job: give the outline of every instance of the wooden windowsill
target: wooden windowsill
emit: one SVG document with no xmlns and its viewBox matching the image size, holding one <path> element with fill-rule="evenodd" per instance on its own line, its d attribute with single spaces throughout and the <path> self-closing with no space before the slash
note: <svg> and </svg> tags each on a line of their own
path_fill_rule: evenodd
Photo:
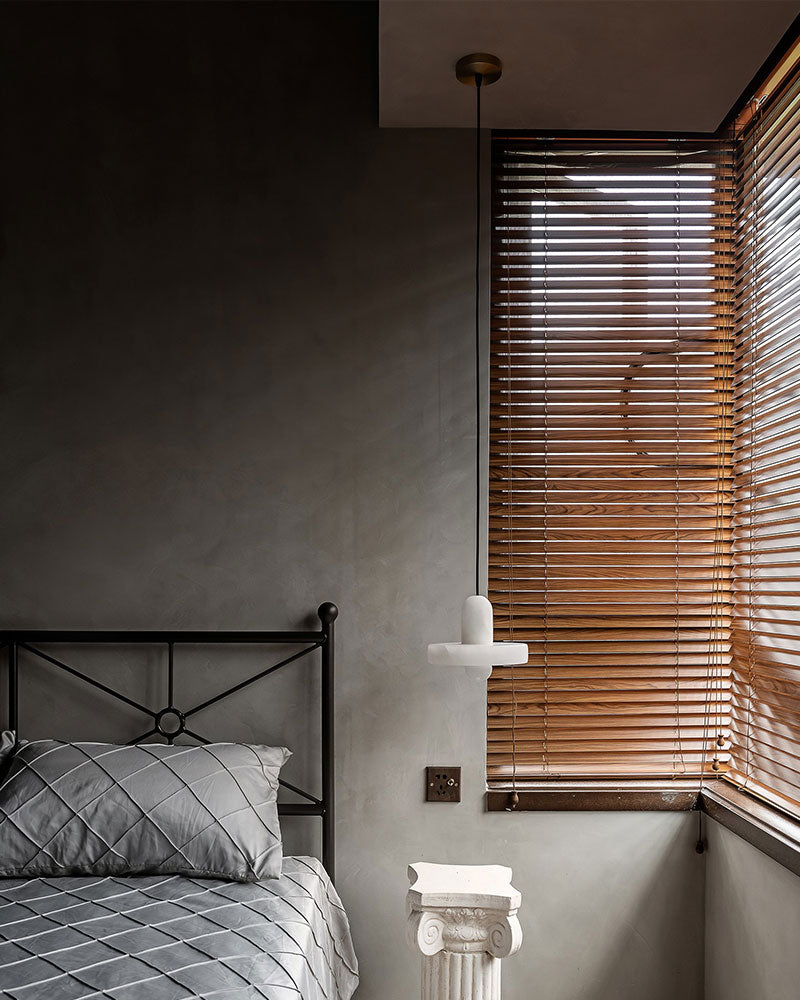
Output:
<svg viewBox="0 0 800 1000">
<path fill-rule="evenodd" d="M 674 780 L 664 781 L 632 780 L 620 782 L 594 780 L 590 781 L 567 781 L 517 784 L 519 803 L 515 810 L 510 810 L 511 785 L 493 783 L 487 794 L 487 807 L 488 811 L 640 811 L 644 810 L 667 811 L 686 811 L 696 808 L 699 790 L 698 780 Z"/>
<path fill-rule="evenodd" d="M 794 873 L 800 876 L 800 821 L 727 781 L 720 780 L 704 786 L 700 796 L 700 807 L 704 813 Z"/>
<path fill-rule="evenodd" d="M 705 781 L 701 792 L 697 780 L 637 781 L 614 782 L 600 781 L 516 784 L 520 802 L 514 810 L 510 809 L 511 786 L 494 784 L 487 793 L 487 810 L 494 812 L 557 811 L 689 811 L 698 809 L 796 874 L 800 875 L 800 821 L 721 777 Z"/>
</svg>

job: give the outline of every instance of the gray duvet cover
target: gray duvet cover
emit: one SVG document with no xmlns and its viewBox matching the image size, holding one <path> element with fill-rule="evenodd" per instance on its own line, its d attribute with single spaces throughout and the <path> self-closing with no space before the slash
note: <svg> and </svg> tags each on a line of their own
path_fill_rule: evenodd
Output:
<svg viewBox="0 0 800 1000">
<path fill-rule="evenodd" d="M 0 997 L 16 1000 L 80 1000 L 103 997 L 115 1000 L 183 1000 L 187 998 L 297 1000 L 349 1000 L 358 984 L 357 967 L 346 914 L 320 862 L 313 858 L 286 857 L 281 878 L 245 883 L 175 876 L 71 877 L 0 880 Z"/>
</svg>

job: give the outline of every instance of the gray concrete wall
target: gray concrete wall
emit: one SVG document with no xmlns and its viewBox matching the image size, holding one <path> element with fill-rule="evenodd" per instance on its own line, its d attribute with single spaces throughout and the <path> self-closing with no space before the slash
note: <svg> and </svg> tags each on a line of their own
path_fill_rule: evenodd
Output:
<svg viewBox="0 0 800 1000">
<path fill-rule="evenodd" d="M 161 4 L 4 4 L 0 9 L 5 135 L 0 163 L 5 210 L 0 302 L 2 333 L 3 514 L 0 595 L 4 625 L 206 628 L 298 627 L 323 599 L 339 604 L 338 659 L 339 886 L 350 913 L 363 971 L 361 1000 L 405 1000 L 417 994 L 418 964 L 404 944 L 405 865 L 418 860 L 509 863 L 524 897 L 525 948 L 504 970 L 507 1000 L 697 1000 L 702 994 L 703 875 L 690 816 L 664 814 L 484 814 L 484 688 L 464 675 L 432 671 L 425 662 L 426 642 L 455 634 L 461 601 L 472 590 L 472 135 L 456 131 L 380 131 L 376 125 L 376 10 L 373 4 Z M 201 721 L 209 737 L 285 741 L 297 751 L 288 776 L 312 782 L 314 678 L 305 668 Z M 134 735 L 141 721 L 32 668 L 21 713 L 26 734 L 105 738 Z M 185 699 L 242 677 L 253 661 L 238 655 L 224 666 L 194 650 L 178 661 Z M 100 651 L 80 662 L 156 699 L 164 693 L 154 652 L 141 663 Z M 465 800 L 455 807 L 423 804 L 423 766 L 462 763 Z M 314 847 L 295 822 L 287 831 L 291 849 Z"/>
<path fill-rule="evenodd" d="M 800 878 L 722 826 L 709 819 L 706 886 L 706 955 L 705 1000 L 797 1000 L 800 989 Z"/>
</svg>

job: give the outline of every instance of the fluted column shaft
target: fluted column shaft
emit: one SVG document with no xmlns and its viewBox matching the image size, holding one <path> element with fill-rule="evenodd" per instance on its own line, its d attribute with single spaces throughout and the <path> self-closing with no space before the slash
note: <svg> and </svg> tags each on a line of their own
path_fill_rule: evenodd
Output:
<svg viewBox="0 0 800 1000">
<path fill-rule="evenodd" d="M 422 956 L 422 1000 L 500 1000 L 501 960 L 486 953 L 463 953 L 442 951 L 432 956 Z"/>
</svg>

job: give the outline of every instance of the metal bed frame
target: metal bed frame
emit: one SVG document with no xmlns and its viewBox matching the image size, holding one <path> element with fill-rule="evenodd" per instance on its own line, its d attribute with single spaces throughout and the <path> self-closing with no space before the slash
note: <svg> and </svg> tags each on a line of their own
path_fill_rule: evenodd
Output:
<svg viewBox="0 0 800 1000">
<path fill-rule="evenodd" d="M 339 611 L 333 603 L 322 603 L 317 612 L 321 626 L 319 631 L 182 631 L 0 630 L 0 646 L 8 647 L 8 728 L 18 733 L 19 711 L 20 651 L 24 651 L 102 691 L 149 717 L 152 723 L 151 728 L 130 741 L 129 745 L 160 734 L 171 746 L 179 736 L 185 736 L 202 744 L 211 742 L 186 725 L 194 715 L 318 649 L 321 653 L 321 799 L 281 779 L 279 784 L 307 801 L 300 803 L 278 803 L 279 815 L 322 817 L 322 861 L 332 881 L 335 875 L 334 724 L 334 623 Z M 167 647 L 168 696 L 167 705 L 160 709 L 151 709 L 39 648 L 39 644 L 163 645 Z M 176 707 L 174 693 L 174 647 L 181 644 L 206 645 L 236 645 L 303 644 L 303 648 L 240 682 L 201 702 L 183 710 Z"/>
</svg>

